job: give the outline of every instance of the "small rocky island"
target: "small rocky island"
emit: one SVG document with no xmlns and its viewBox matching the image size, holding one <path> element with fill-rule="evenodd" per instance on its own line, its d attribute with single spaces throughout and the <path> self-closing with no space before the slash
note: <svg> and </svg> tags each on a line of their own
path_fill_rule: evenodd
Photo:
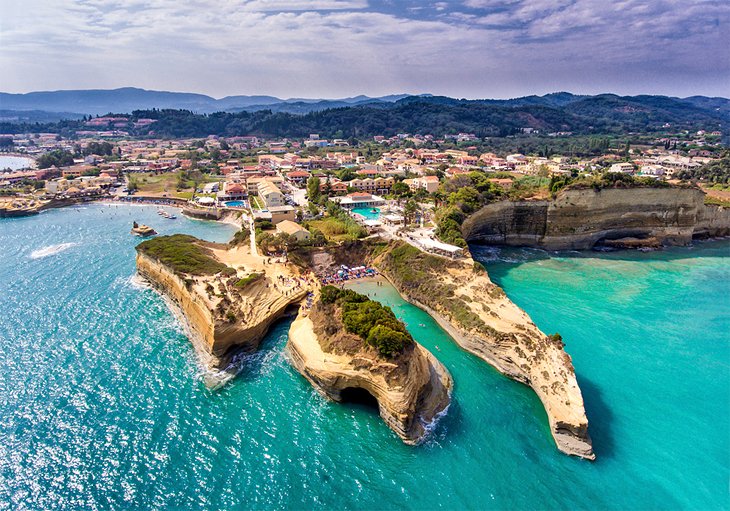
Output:
<svg viewBox="0 0 730 511">
<path fill-rule="evenodd" d="M 323 395 L 336 401 L 346 400 L 360 391 L 365 391 L 376 400 L 380 415 L 386 423 L 405 443 L 414 444 L 422 440 L 436 418 L 448 408 L 453 381 L 447 370 L 430 352 L 414 341 L 406 329 L 389 308 L 351 290 L 340 290 L 332 286 L 325 286 L 310 310 L 303 308 L 291 327 L 287 348 L 292 365 Z"/>
<path fill-rule="evenodd" d="M 139 224 L 135 221 L 133 224 L 131 231 L 132 234 L 142 237 L 147 237 L 152 236 L 158 233 L 152 228 L 144 224 Z"/>
</svg>

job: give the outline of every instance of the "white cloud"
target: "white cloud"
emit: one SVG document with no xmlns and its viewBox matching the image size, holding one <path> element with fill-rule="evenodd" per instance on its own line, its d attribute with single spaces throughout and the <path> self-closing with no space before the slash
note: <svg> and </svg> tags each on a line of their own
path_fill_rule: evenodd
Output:
<svg viewBox="0 0 730 511">
<path fill-rule="evenodd" d="M 260 93 L 288 96 L 342 96 L 362 93 L 427 92 L 470 97 L 509 96 L 568 88 L 577 92 L 620 91 L 671 92 L 672 88 L 720 93 L 722 81 L 730 79 L 727 33 L 722 31 L 730 19 L 730 4 L 718 1 L 641 0 L 499 1 L 466 0 L 467 8 L 501 7 L 496 13 L 482 15 L 445 8 L 440 16 L 427 20 L 422 12 L 404 9 L 402 14 L 376 12 L 363 0 L 198 0 L 62 1 L 26 0 L 20 8 L 19 3 L 0 2 L 0 68 L 14 71 L 0 75 L 0 89 L 17 91 L 64 88 L 110 87 L 132 85 L 158 89 L 198 91 L 217 95 Z M 25 13 L 34 12 L 32 23 Z"/>
<path fill-rule="evenodd" d="M 307 11 L 330 10 L 342 10 L 363 9 L 368 7 L 368 0 L 250 0 L 245 2 L 240 7 L 246 10 L 257 11 L 270 11 L 274 12 L 289 11 Z"/>
</svg>

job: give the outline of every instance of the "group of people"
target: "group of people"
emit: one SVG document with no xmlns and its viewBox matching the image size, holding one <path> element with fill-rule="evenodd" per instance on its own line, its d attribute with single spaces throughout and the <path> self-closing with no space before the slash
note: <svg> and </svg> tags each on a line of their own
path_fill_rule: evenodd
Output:
<svg viewBox="0 0 730 511">
<path fill-rule="evenodd" d="M 323 285 L 334 285 L 341 284 L 347 281 L 352 280 L 369 277 L 374 277 L 378 275 L 377 271 L 374 268 L 363 266 L 352 268 L 342 265 L 339 270 L 329 275 L 325 275 L 321 280 Z"/>
<path fill-rule="evenodd" d="M 299 292 L 302 287 L 307 285 L 307 279 L 300 277 L 286 277 L 282 275 L 278 275 L 276 280 L 274 284 L 277 288 L 281 292 L 286 296 Z"/>
</svg>

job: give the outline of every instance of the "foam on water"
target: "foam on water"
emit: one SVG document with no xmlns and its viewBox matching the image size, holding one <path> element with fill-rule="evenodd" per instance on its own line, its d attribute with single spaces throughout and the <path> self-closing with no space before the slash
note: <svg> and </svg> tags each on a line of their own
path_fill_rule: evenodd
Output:
<svg viewBox="0 0 730 511">
<path fill-rule="evenodd" d="M 122 283 L 135 289 L 141 290 L 148 289 L 152 289 L 152 287 L 147 280 L 137 273 L 133 274 L 133 275 L 126 278 L 120 278 Z"/>
<path fill-rule="evenodd" d="M 78 243 L 68 242 L 69 243 L 64 243 L 47 246 L 36 250 L 32 251 L 29 257 L 32 259 L 39 259 L 55 255 L 60 253 L 74 246 L 78 245 Z"/>
</svg>

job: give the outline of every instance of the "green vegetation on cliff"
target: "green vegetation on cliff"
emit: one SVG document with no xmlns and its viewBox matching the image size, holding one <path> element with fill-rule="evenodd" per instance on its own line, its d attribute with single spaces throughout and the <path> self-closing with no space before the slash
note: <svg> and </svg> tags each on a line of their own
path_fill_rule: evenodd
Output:
<svg viewBox="0 0 730 511">
<path fill-rule="evenodd" d="M 563 176 L 554 176 L 550 182 L 550 190 L 553 194 L 564 188 L 569 189 L 583 189 L 592 188 L 597 191 L 602 189 L 615 188 L 639 188 L 643 187 L 660 188 L 668 188 L 673 185 L 665 181 L 645 176 L 635 176 L 618 172 L 606 172 L 598 175 L 574 178 Z"/>
<path fill-rule="evenodd" d="M 553 197 L 563 189 L 584 189 L 591 188 L 597 191 L 612 188 L 638 188 L 642 187 L 663 188 L 674 186 L 665 181 L 643 176 L 637 176 L 616 172 L 607 172 L 591 176 L 572 177 L 568 176 L 554 176 L 550 179 L 537 176 L 524 176 L 514 181 L 510 190 L 504 190 L 489 180 L 489 175 L 477 171 L 469 174 L 457 176 L 444 182 L 438 192 L 442 200 L 442 205 L 436 212 L 436 235 L 441 241 L 462 247 L 468 246 L 461 231 L 462 224 L 467 217 L 491 202 L 502 200 L 518 201 L 533 198 L 547 199 L 549 193 Z"/>
<path fill-rule="evenodd" d="M 264 273 L 253 273 L 241 279 L 240 279 L 235 283 L 235 287 L 239 289 L 243 289 L 256 282 L 264 278 Z"/>
<path fill-rule="evenodd" d="M 367 236 L 367 230 L 357 222 L 342 208 L 334 202 L 328 201 L 326 204 L 327 216 L 321 219 L 308 221 L 303 224 L 314 235 L 315 232 L 320 232 L 330 241 L 337 242 L 347 240 L 356 240 Z"/>
<path fill-rule="evenodd" d="M 376 265 L 400 291 L 406 297 L 449 316 L 464 329 L 478 331 L 486 335 L 496 335 L 495 331 L 484 322 L 469 306 L 466 298 L 459 294 L 459 287 L 452 282 L 443 281 L 441 277 L 451 269 L 460 272 L 472 272 L 476 274 L 484 274 L 484 268 L 479 264 L 468 270 L 463 267 L 462 263 L 425 253 L 409 244 L 402 242 L 395 242 L 378 256 Z M 484 291 L 494 297 L 504 292 L 497 286 L 493 285 Z M 469 279 L 471 274 L 465 273 L 464 278 Z"/>
<path fill-rule="evenodd" d="M 450 243 L 462 247 L 466 247 L 466 242 L 461 233 L 461 224 L 466 217 L 477 210 L 490 201 L 500 197 L 505 193 L 502 189 L 489 179 L 487 174 L 480 172 L 471 172 L 471 173 L 454 177 L 444 182 L 440 187 L 439 195 L 442 199 L 442 207 L 436 212 L 436 236 L 446 243 Z"/>
<path fill-rule="evenodd" d="M 177 275 L 214 275 L 218 273 L 222 273 L 227 275 L 235 273 L 235 270 L 214 259 L 208 249 L 201 245 L 202 241 L 190 235 L 177 234 L 169 236 L 161 236 L 147 240 L 139 244 L 136 248 L 138 252 L 158 261 L 169 268 Z"/>
<path fill-rule="evenodd" d="M 342 309 L 342 321 L 346 331 L 356 335 L 365 341 L 367 345 L 375 347 L 382 356 L 391 358 L 400 353 L 414 341 L 402 322 L 398 320 L 390 308 L 352 290 L 341 290 L 333 286 L 324 286 L 321 291 L 320 301 L 326 305 L 335 304 Z"/>
</svg>

